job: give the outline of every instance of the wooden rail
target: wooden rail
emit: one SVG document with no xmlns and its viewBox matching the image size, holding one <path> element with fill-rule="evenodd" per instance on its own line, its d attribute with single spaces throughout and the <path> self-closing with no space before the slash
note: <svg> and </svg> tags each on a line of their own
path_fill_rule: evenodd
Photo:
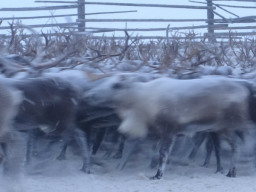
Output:
<svg viewBox="0 0 256 192">
<path fill-rule="evenodd" d="M 68 14 L 46 15 L 36 16 L 6 17 L 0 18 L 0 20 L 21 20 L 54 18 L 69 17 L 77 17 L 76 22 L 62 23 L 44 24 L 28 25 L 28 27 L 35 28 L 57 27 L 62 28 L 69 28 L 76 31 L 80 31 L 82 34 L 101 33 L 115 31 L 150 31 L 161 31 L 184 30 L 207 29 L 207 36 L 209 37 L 216 38 L 226 37 L 228 33 L 220 31 L 231 30 L 235 36 L 239 35 L 243 36 L 249 34 L 254 35 L 254 32 L 234 32 L 234 30 L 251 30 L 256 29 L 254 25 L 256 22 L 256 16 L 252 16 L 240 17 L 227 9 L 230 8 L 256 8 L 256 6 L 238 5 L 230 5 L 218 2 L 256 2 L 256 0 L 205 0 L 205 2 L 193 0 L 189 2 L 204 4 L 199 6 L 181 5 L 159 4 L 124 3 L 102 2 L 94 2 L 82 0 L 65 1 L 57 0 L 49 1 L 51 0 L 36 0 L 37 3 L 58 3 L 64 5 L 56 6 L 42 6 L 34 7 L 12 8 L 0 8 L 0 11 L 29 11 L 52 10 L 76 9 L 77 13 Z M 103 18 L 99 19 L 86 17 L 90 15 L 117 14 L 137 12 L 137 10 L 117 11 L 103 12 L 87 13 L 86 6 L 109 6 L 142 7 L 146 8 L 148 7 L 159 8 L 182 9 L 207 10 L 207 15 L 205 18 L 193 19 L 187 18 L 181 19 L 177 18 L 141 19 L 138 18 L 134 19 L 125 18 L 109 19 Z M 110 23 L 125 22 L 138 23 L 150 23 L 154 22 L 169 23 L 176 23 L 178 22 L 183 23 L 187 22 L 192 24 L 190 26 L 174 27 L 169 28 L 169 29 L 161 27 L 157 28 L 114 28 L 94 27 L 90 27 L 85 24 L 90 23 L 104 23 L 102 22 Z M 234 16 L 234 18 L 226 18 L 217 11 L 220 9 Z M 251 23 L 251 25 L 243 26 L 232 26 L 230 25 L 243 23 Z M 0 29 L 10 29 L 10 26 L 0 26 Z M 207 23 L 204 25 L 193 25 L 196 22 Z M 17 24 L 16 26 L 14 21 L 14 27 L 22 27 L 22 25 Z M 154 36 L 147 36 L 146 39 Z M 221 33 L 216 33 L 217 29 Z"/>
<path fill-rule="evenodd" d="M 124 6 L 141 7 L 152 7 L 157 8 L 155 7 L 168 8 L 180 8 L 185 9 L 183 8 L 190 9 L 215 9 L 215 7 L 200 6 L 196 6 L 178 5 L 160 4 L 147 4 L 129 3 L 121 3 L 103 2 L 91 2 L 85 1 L 84 4 L 91 5 L 101 5 L 118 6 Z M 38 0 L 34 2 L 49 3 L 65 3 L 62 1 L 42 1 Z M 77 1 L 67 1 L 70 3 L 77 3 Z"/>
<path fill-rule="evenodd" d="M 70 23 L 62 23 L 50 24 L 46 24 L 30 25 L 26 25 L 26 27 L 31 28 L 37 28 L 52 27 L 66 27 L 74 25 L 78 25 L 78 23 L 76 22 L 72 22 Z M 21 25 L 17 24 L 13 26 L 16 28 L 23 28 L 24 26 L 25 25 Z M 0 29 L 10 29 L 10 26 L 0 26 Z"/>
<path fill-rule="evenodd" d="M 204 19 L 77 19 L 77 22 L 205 22 L 210 20 Z"/>
<path fill-rule="evenodd" d="M 62 17 L 66 17 L 77 16 L 77 14 L 64 14 L 60 15 L 53 15 L 43 16 L 39 16 L 23 17 L 3 17 L 0 19 L 5 20 L 19 20 L 23 19 L 21 20 L 28 19 L 38 19 L 49 18 Z M 89 13 L 85 13 L 85 15 L 98 15 L 109 14 L 124 13 L 128 13 L 137 12 L 137 10 L 131 10 L 129 11 L 121 11 L 105 12 L 101 12 Z"/>
<path fill-rule="evenodd" d="M 256 0 L 212 0 L 215 1 L 231 1 L 244 2 L 256 2 Z"/>
<path fill-rule="evenodd" d="M 91 30 L 114 31 L 166 31 L 167 29 L 168 28 L 127 28 L 129 29 L 121 28 L 108 28 L 90 27 L 86 27 L 87 30 Z M 193 26 L 175 27 L 171 27 L 167 30 L 171 31 L 172 30 L 180 30 L 191 29 L 189 30 L 195 29 L 199 29 L 208 28 L 208 25 L 201 25 L 197 26 Z M 224 29 L 228 28 L 228 25 L 226 24 L 216 24 L 210 27 L 217 29 Z M 75 27 L 70 27 L 73 28 L 77 28 Z"/>
<path fill-rule="evenodd" d="M 47 6 L 37 7 L 33 7 L 17 8 L 0 8 L 0 11 L 33 11 L 46 10 L 50 10 L 65 9 L 71 9 L 78 8 L 78 5 L 67 5 L 63 6 Z"/>
</svg>

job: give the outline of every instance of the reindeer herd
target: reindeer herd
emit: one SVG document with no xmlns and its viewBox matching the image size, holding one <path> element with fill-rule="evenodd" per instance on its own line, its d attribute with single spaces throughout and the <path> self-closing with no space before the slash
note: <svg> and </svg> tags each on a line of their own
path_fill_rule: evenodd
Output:
<svg viewBox="0 0 256 192">
<path fill-rule="evenodd" d="M 223 172 L 220 141 L 224 138 L 230 145 L 231 152 L 227 176 L 236 177 L 236 167 L 239 156 L 238 150 L 239 146 L 238 140 L 244 140 L 247 133 L 256 129 L 256 83 L 254 78 L 247 79 L 242 77 L 229 77 L 221 75 L 200 76 L 196 78 L 180 79 L 141 73 L 114 73 L 98 75 L 80 71 L 81 76 L 73 75 L 71 70 L 70 76 L 59 73 L 53 74 L 42 74 L 38 77 L 18 79 L 2 77 L 0 81 L 0 138 L 1 146 L 0 161 L 3 174 L 12 177 L 22 173 L 33 157 L 33 151 L 39 139 L 46 138 L 51 138 L 52 142 L 62 141 L 60 153 L 55 155 L 58 160 L 65 159 L 66 150 L 74 141 L 79 145 L 81 159 L 83 163 L 81 170 L 86 173 L 91 173 L 91 154 L 95 155 L 106 138 L 110 135 L 120 140 L 118 150 L 116 155 L 121 157 L 119 168 L 123 169 L 136 145 L 136 139 L 152 137 L 160 144 L 158 157 L 156 163 L 158 167 L 156 173 L 151 179 L 161 179 L 167 163 L 171 148 L 174 143 L 176 136 L 181 135 L 194 134 L 194 148 L 189 157 L 193 157 L 205 138 L 209 141 L 207 145 L 207 155 L 205 164 L 209 163 L 209 155 L 214 149 L 217 161 L 217 171 Z M 47 150 L 51 150 L 51 142 L 48 142 Z"/>
</svg>

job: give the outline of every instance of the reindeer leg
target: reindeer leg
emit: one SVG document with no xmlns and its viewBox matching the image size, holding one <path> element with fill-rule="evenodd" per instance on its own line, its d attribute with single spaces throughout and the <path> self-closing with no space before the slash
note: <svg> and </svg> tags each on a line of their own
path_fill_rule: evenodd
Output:
<svg viewBox="0 0 256 192">
<path fill-rule="evenodd" d="M 90 170 L 90 154 L 87 140 L 87 136 L 86 133 L 77 128 L 76 130 L 75 128 L 75 138 L 81 150 L 82 154 L 83 161 L 83 165 L 81 169 L 81 171 L 85 172 L 86 173 L 91 173 Z"/>
<path fill-rule="evenodd" d="M 68 146 L 68 142 L 65 142 L 59 155 L 57 158 L 59 160 L 65 160 L 66 158 L 66 151 Z"/>
<path fill-rule="evenodd" d="M 210 159 L 213 148 L 213 140 L 210 134 L 212 133 L 208 133 L 206 144 L 206 155 L 205 160 L 203 164 L 204 167 L 208 167 L 210 162 Z"/>
<path fill-rule="evenodd" d="M 139 142 L 139 140 L 137 139 L 126 139 L 124 143 L 123 154 L 119 164 L 117 168 L 120 170 L 123 170 L 128 161 L 128 160 L 135 148 L 135 147 Z"/>
<path fill-rule="evenodd" d="M 113 158 L 118 159 L 122 158 L 123 152 L 125 145 L 126 138 L 122 135 L 121 134 L 119 144 L 117 152 L 113 155 Z"/>
<path fill-rule="evenodd" d="M 168 158 L 172 144 L 172 136 L 167 136 L 165 137 L 164 137 L 161 143 L 160 149 L 159 154 L 160 152 L 159 161 L 159 166 L 157 172 L 155 176 L 154 176 L 150 178 L 154 180 L 157 179 L 161 179 L 163 175 L 164 170 L 167 163 Z"/>
<path fill-rule="evenodd" d="M 6 144 L 5 142 L 4 148 L 6 155 L 6 159 L 4 162 L 4 170 L 3 170 L 5 175 L 8 176 L 13 179 L 21 174 L 22 174 L 24 167 L 25 152 L 25 148 L 26 144 L 24 139 L 23 136 L 18 133 L 13 133 L 7 136 L 7 139 L 8 137 Z"/>
<path fill-rule="evenodd" d="M 39 151 L 35 150 L 35 144 L 37 140 L 39 137 L 38 133 L 38 129 L 36 127 L 35 129 L 29 130 L 28 135 L 28 137 L 26 145 L 26 153 L 25 164 L 26 166 L 30 164 L 33 156 L 34 158 L 37 154 L 38 156 L 38 152 Z"/>
<path fill-rule="evenodd" d="M 150 166 L 151 169 L 153 169 L 157 167 L 159 162 L 158 163 L 159 155 L 157 153 L 159 149 L 159 146 L 160 144 L 158 140 L 156 143 L 154 143 L 152 147 L 153 155 L 151 159 Z"/>
<path fill-rule="evenodd" d="M 193 148 L 188 157 L 190 159 L 194 159 L 197 153 L 199 148 L 203 142 L 205 138 L 207 133 L 202 132 L 198 132 L 193 138 L 193 139 L 195 142 Z"/>
<path fill-rule="evenodd" d="M 0 142 L 0 165 L 4 162 L 4 158 L 5 159 L 7 155 L 6 148 L 6 143 L 2 142 Z"/>
<path fill-rule="evenodd" d="M 101 144 L 103 140 L 106 133 L 106 128 L 103 128 L 99 130 L 94 143 L 93 144 L 92 150 L 92 154 L 95 155 L 100 147 Z"/>
<path fill-rule="evenodd" d="M 228 138 L 228 141 L 231 147 L 231 158 L 229 170 L 228 174 L 225 176 L 230 177 L 236 177 L 236 163 L 238 155 L 238 151 L 237 144 L 234 137 L 234 134 L 232 134 L 232 137 Z"/>
<path fill-rule="evenodd" d="M 217 173 L 223 173 L 223 167 L 221 166 L 220 153 L 220 141 L 219 134 L 217 133 L 211 133 L 211 136 L 215 151 L 217 166 L 216 174 Z"/>
<path fill-rule="evenodd" d="M 33 137 L 31 133 L 29 133 L 28 139 L 26 147 L 26 157 L 25 164 L 28 165 L 31 163 L 31 150 L 33 146 L 33 138 L 31 137 Z"/>
</svg>

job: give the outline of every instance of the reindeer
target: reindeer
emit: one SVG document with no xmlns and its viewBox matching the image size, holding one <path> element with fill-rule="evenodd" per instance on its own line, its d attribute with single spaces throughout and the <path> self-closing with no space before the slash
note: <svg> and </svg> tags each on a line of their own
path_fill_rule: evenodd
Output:
<svg viewBox="0 0 256 192">
<path fill-rule="evenodd" d="M 159 161 L 159 166 L 156 175 L 151 179 L 160 179 L 163 175 L 171 145 L 173 136 L 180 133 L 194 133 L 202 131 L 207 132 L 213 132 L 227 135 L 230 146 L 231 144 L 232 154 L 229 170 L 227 176 L 232 177 L 236 177 L 236 168 L 237 146 L 234 138 L 236 131 L 244 131 L 254 126 L 250 119 L 249 110 L 249 99 L 251 95 L 247 87 L 240 82 L 230 79 L 222 77 L 207 77 L 199 79 L 187 80 L 180 80 L 168 78 L 160 78 L 147 82 L 136 82 L 121 75 L 115 75 L 100 85 L 90 90 L 87 95 L 87 101 L 94 105 L 98 105 L 113 106 L 121 119 L 121 123 L 118 129 L 120 132 L 134 138 L 145 137 L 149 132 L 153 131 L 161 137 L 161 145 Z"/>
</svg>

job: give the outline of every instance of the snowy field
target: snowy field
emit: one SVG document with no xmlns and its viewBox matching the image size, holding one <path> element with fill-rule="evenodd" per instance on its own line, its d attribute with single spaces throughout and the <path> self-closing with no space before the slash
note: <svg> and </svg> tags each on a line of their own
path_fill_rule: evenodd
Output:
<svg viewBox="0 0 256 192">
<path fill-rule="evenodd" d="M 111 158 L 107 159 L 102 159 L 102 154 L 97 154 L 93 161 L 100 161 L 104 164 L 100 166 L 95 164 L 92 167 L 93 174 L 88 175 L 79 171 L 81 164 L 81 159 L 77 156 L 68 155 L 67 160 L 63 161 L 58 161 L 51 157 L 45 160 L 36 161 L 28 167 L 25 175 L 19 182 L 11 180 L 0 185 L 6 188 L 0 188 L 0 192 L 206 192 L 222 192 L 239 191 L 252 192 L 256 191 L 256 170 L 251 162 L 240 162 L 238 166 L 237 178 L 227 178 L 224 174 L 214 173 L 216 168 L 215 163 L 214 156 L 212 156 L 211 163 L 208 168 L 202 167 L 203 158 L 199 157 L 194 162 L 188 161 L 179 157 L 173 158 L 171 162 L 167 167 L 165 173 L 164 178 L 160 180 L 150 180 L 149 177 L 154 175 L 156 170 L 149 168 L 149 161 L 148 156 L 143 153 L 139 153 L 132 156 L 123 172 L 116 169 L 119 160 Z M 225 174 L 229 166 L 224 163 Z"/>
<path fill-rule="evenodd" d="M 96 172 L 90 175 L 86 175 L 74 169 L 68 168 L 63 164 L 56 167 L 54 167 L 46 173 L 38 175 L 29 175 L 24 178 L 23 189 L 24 192 L 89 192 L 153 192 L 161 191 L 172 192 L 186 192 L 221 191 L 225 192 L 236 191 L 244 191 L 249 192 L 256 191 L 256 183 L 255 185 L 256 174 L 252 173 L 248 174 L 239 174 L 237 178 L 229 178 L 221 174 L 215 174 L 213 167 L 207 169 L 196 165 L 185 167 L 169 167 L 166 171 L 164 178 L 161 180 L 149 180 L 146 176 L 151 176 L 156 172 L 145 168 L 140 170 L 134 168 L 128 168 L 122 172 L 111 169 L 105 171 L 104 173 L 100 172 Z M 58 172 L 52 172 L 53 170 Z"/>
<path fill-rule="evenodd" d="M 153 181 L 147 179 L 145 175 L 147 171 L 135 173 L 115 173 L 117 172 L 103 174 L 83 175 L 84 174 L 75 173 L 59 176 L 30 176 L 25 179 L 24 185 L 26 186 L 24 191 L 29 192 L 71 192 L 84 192 L 89 191 L 94 192 L 147 192 L 165 191 L 168 192 L 199 192 L 207 191 L 212 192 L 221 191 L 225 192 L 236 191 L 242 191 L 251 192 L 256 190 L 256 186 L 255 182 L 256 176 L 240 176 L 237 178 L 228 178 L 222 175 L 214 174 L 209 170 L 204 170 L 200 168 L 190 167 L 191 168 L 182 169 L 179 174 L 177 173 L 172 174 L 167 172 L 164 178 L 165 179 Z"/>
</svg>

